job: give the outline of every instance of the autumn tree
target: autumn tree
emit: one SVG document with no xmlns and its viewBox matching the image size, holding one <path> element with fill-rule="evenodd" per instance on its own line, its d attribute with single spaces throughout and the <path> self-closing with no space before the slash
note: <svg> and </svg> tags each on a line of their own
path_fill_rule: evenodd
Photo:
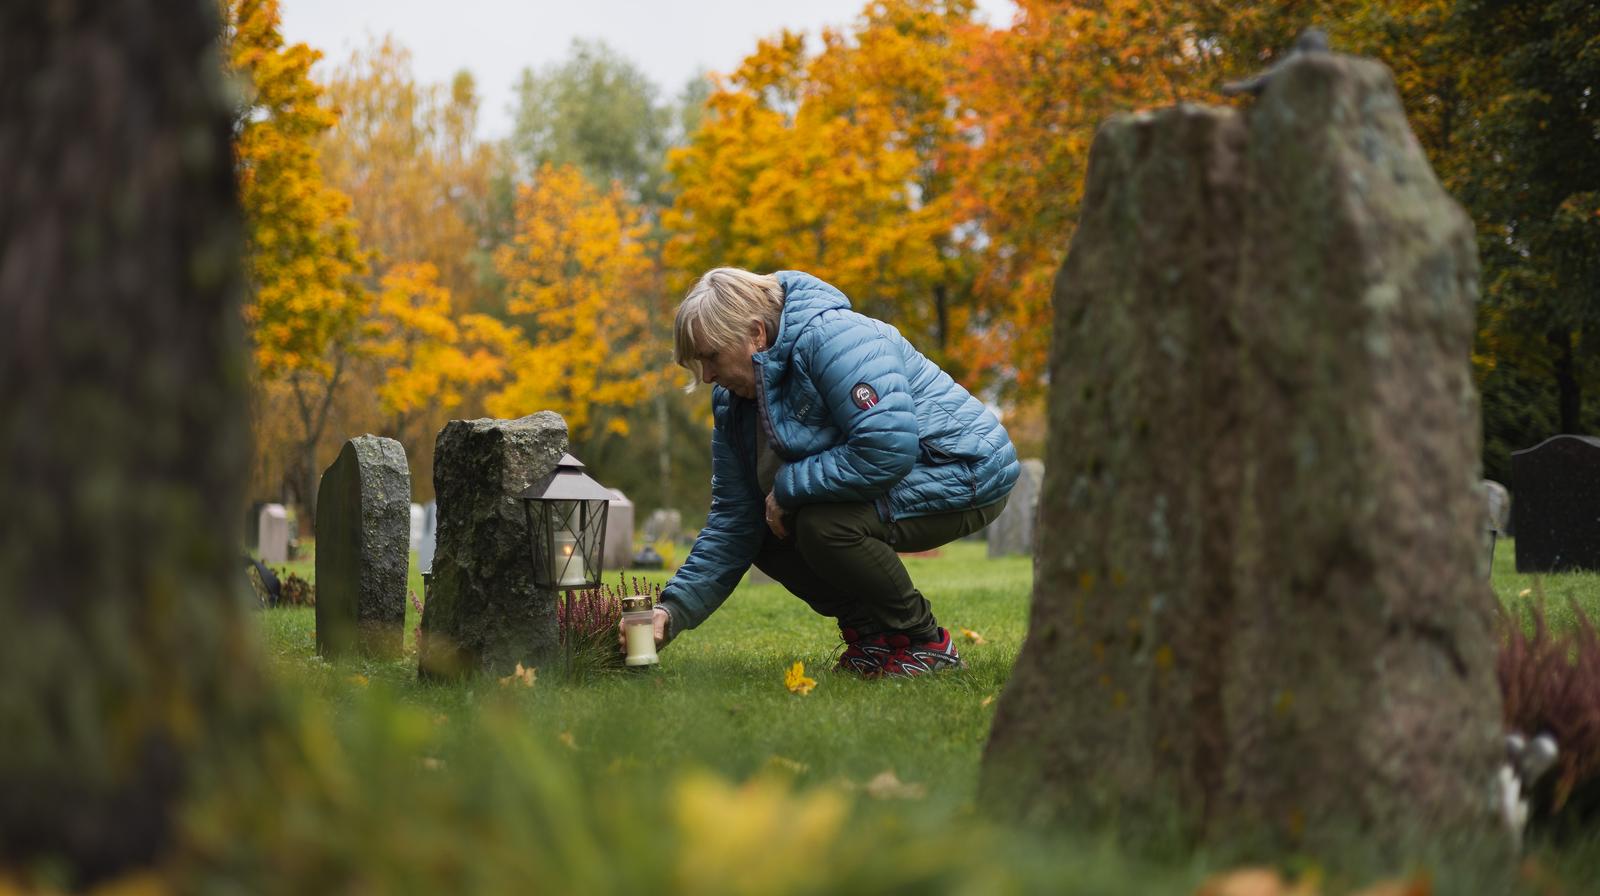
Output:
<svg viewBox="0 0 1600 896">
<path fill-rule="evenodd" d="M 427 263 L 438 272 L 438 284 L 448 290 L 461 310 L 491 310 L 496 303 L 485 282 L 480 244 L 497 158 L 496 145 L 479 141 L 475 134 L 479 101 L 473 76 L 462 70 L 446 85 L 418 83 L 412 71 L 410 53 L 388 36 L 351 55 L 329 78 L 323 104 L 338 113 L 338 125 L 323 133 L 318 146 L 327 180 L 349 196 L 362 247 L 372 252 L 375 280 L 394 265 Z"/>
<path fill-rule="evenodd" d="M 458 314 L 453 310 L 450 292 L 438 283 L 438 272 L 429 262 L 393 265 L 383 277 L 364 333 L 367 356 L 378 362 L 382 377 L 375 396 L 386 418 L 384 430 L 407 446 L 419 439 L 433 440 L 433 430 L 419 431 L 418 423 L 428 423 L 461 407 L 470 396 L 479 398 L 508 376 L 507 359 L 522 356 L 526 350 L 518 332 L 490 315 L 475 313 Z"/>
<path fill-rule="evenodd" d="M 514 378 L 488 401 L 489 411 L 501 417 L 517 417 L 545 408 L 564 415 L 571 431 L 581 437 L 599 427 L 626 431 L 626 422 L 611 411 L 643 402 L 659 380 L 664 355 L 660 336 L 646 328 L 654 269 L 643 241 L 645 230 L 637 208 L 628 202 L 620 184 L 601 192 L 576 167 L 545 165 L 531 184 L 520 187 L 516 212 L 517 229 L 513 241 L 497 250 L 496 265 L 508 286 L 507 314 L 526 336 L 526 348 L 509 359 Z"/>
<path fill-rule="evenodd" d="M 971 329 L 964 300 L 972 277 L 955 215 L 952 157 L 962 143 L 966 124 L 949 91 L 971 23 L 969 1 L 894 0 L 870 5 L 849 32 L 825 32 L 820 52 L 810 54 L 802 37 L 789 31 L 765 41 L 710 96 L 698 132 L 668 159 L 678 196 L 664 221 L 672 236 L 666 256 L 669 269 L 683 279 L 723 263 L 762 271 L 799 266 L 835 284 L 851 296 L 858 309 L 895 323 L 928 352 L 960 373 L 965 367 L 961 340 Z"/>
<path fill-rule="evenodd" d="M 244 476 L 246 355 L 240 324 L 242 227 L 231 160 L 229 90 L 220 73 L 215 6 L 202 3 L 109 0 L 68 6 L 5 4 L 0 13 L 0 222 L 0 488 L 7 500 L 0 544 L 0 676 L 6 681 L 0 715 L 0 861 L 7 889 L 76 891 L 166 859 L 178 837 L 180 802 L 209 758 L 233 753 L 253 741 L 262 698 L 257 662 L 239 597 L 239 534 Z M 249 184 L 258 198 L 282 161 L 260 128 L 252 131 Z M 272 279 L 256 296 L 257 319 L 298 332 L 273 302 L 288 299 Z M 258 231 L 252 265 L 271 269 Z M 274 229 L 264 248 L 278 248 L 293 235 Z"/>
<path fill-rule="evenodd" d="M 318 163 L 317 138 L 335 124 L 337 114 L 320 104 L 321 88 L 310 78 L 310 68 L 320 55 L 303 44 L 284 45 L 276 0 L 230 0 L 227 9 L 227 60 L 246 96 L 237 112 L 234 148 L 241 200 L 248 225 L 246 318 L 250 326 L 258 379 L 264 388 L 280 390 L 298 424 L 296 463 L 300 501 L 307 510 L 306 525 L 313 519 L 319 471 L 316 450 L 338 391 L 349 374 L 360 321 L 369 304 L 360 280 L 366 266 L 349 213 L 349 199 L 325 181 Z"/>
</svg>

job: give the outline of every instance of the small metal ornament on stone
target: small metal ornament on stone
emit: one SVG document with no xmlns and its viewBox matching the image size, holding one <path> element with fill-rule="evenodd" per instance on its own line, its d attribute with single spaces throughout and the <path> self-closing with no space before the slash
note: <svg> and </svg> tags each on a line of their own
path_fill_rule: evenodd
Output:
<svg viewBox="0 0 1600 896">
<path fill-rule="evenodd" d="M 548 590 L 565 590 L 591 588 L 599 585 L 608 506 L 612 493 L 583 472 L 584 465 L 570 454 L 564 454 L 551 474 L 516 496 L 522 500 L 530 532 L 535 586 Z"/>
</svg>

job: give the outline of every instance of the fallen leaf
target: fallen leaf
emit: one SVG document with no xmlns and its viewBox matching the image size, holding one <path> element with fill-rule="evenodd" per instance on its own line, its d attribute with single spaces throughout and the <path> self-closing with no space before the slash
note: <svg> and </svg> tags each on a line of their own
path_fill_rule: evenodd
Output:
<svg viewBox="0 0 1600 896">
<path fill-rule="evenodd" d="M 578 749 L 574 735 L 569 731 L 563 731 L 558 736 L 559 741 L 568 748 L 575 751 Z"/>
<path fill-rule="evenodd" d="M 422 766 L 428 770 L 442 770 L 445 766 L 444 761 L 434 757 L 422 757 Z"/>
<path fill-rule="evenodd" d="M 980 702 L 980 706 L 985 708 L 991 705 L 995 699 L 994 695 L 990 695 L 984 697 Z"/>
<path fill-rule="evenodd" d="M 785 686 L 792 694 L 807 695 L 816 687 L 816 680 L 806 676 L 803 662 L 796 661 L 785 673 Z"/>
<path fill-rule="evenodd" d="M 987 639 L 979 633 L 971 629 L 961 626 L 960 630 L 963 636 L 969 641 L 974 644 L 983 644 L 987 643 Z"/>
<path fill-rule="evenodd" d="M 892 769 L 881 772 L 866 784 L 864 788 L 868 795 L 876 799 L 923 799 L 926 795 L 926 786 L 919 783 L 905 783 L 900 781 Z"/>
<path fill-rule="evenodd" d="M 1195 896 L 1291 896 L 1291 892 L 1277 871 L 1264 868 L 1247 868 L 1218 873 L 1207 879 L 1196 892 Z"/>
<path fill-rule="evenodd" d="M 803 774 L 809 770 L 809 766 L 805 764 L 789 758 L 776 755 L 768 756 L 764 766 L 765 770 L 778 773 L 792 777 Z"/>
<path fill-rule="evenodd" d="M 521 686 L 530 688 L 534 685 L 536 677 L 536 668 L 526 668 L 519 662 L 512 674 L 499 679 L 499 684 L 503 687 L 509 687 L 515 682 L 520 682 Z"/>
<path fill-rule="evenodd" d="M 1520 598 L 1529 597 L 1532 593 L 1532 587 L 1523 589 L 1516 595 Z"/>
<path fill-rule="evenodd" d="M 1356 892 L 1351 896 L 1431 896 L 1432 892 L 1431 881 L 1423 876 L 1407 880 L 1397 880 L 1383 881 Z"/>
<path fill-rule="evenodd" d="M 367 676 L 360 674 L 353 674 L 347 678 L 349 682 L 358 686 L 365 687 L 369 684 L 369 680 Z"/>
</svg>

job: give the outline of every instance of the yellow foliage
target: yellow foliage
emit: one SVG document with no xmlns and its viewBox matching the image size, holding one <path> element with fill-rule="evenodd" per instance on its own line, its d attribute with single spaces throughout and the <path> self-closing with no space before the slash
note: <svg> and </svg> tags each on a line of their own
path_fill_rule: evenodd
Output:
<svg viewBox="0 0 1600 896">
<path fill-rule="evenodd" d="M 333 378 L 334 354 L 353 340 L 357 323 L 365 309 L 365 298 L 358 279 L 366 264 L 357 245 L 347 197 L 324 182 L 314 140 L 334 125 L 336 113 L 319 105 L 322 90 L 310 77 L 310 67 L 321 55 L 303 44 L 285 46 L 281 36 L 277 0 L 228 0 L 228 60 L 247 97 L 235 140 L 240 197 L 247 223 L 249 299 L 245 314 L 254 338 L 256 363 L 263 381 L 308 372 L 326 380 Z"/>
<path fill-rule="evenodd" d="M 678 892 L 767 894 L 789 890 L 793 881 L 806 879 L 818 856 L 827 855 L 847 815 L 848 801 L 835 791 L 818 791 L 803 795 L 792 794 L 785 783 L 772 777 L 759 777 L 737 788 L 712 775 L 699 773 L 685 776 L 676 785 L 673 804 L 675 820 L 681 836 L 676 881 Z"/>
<path fill-rule="evenodd" d="M 592 186 L 575 167 L 545 165 L 532 184 L 519 188 L 514 239 L 497 250 L 494 265 L 507 282 L 507 310 L 525 336 L 509 359 L 511 380 L 487 401 L 489 411 L 500 417 L 517 417 L 545 408 L 562 414 L 576 437 L 588 433 L 600 408 L 634 406 L 652 395 L 661 383 L 662 337 L 650 329 L 649 311 L 655 272 L 644 242 L 646 230 L 637 208 L 628 203 L 619 186 L 604 194 Z"/>
</svg>

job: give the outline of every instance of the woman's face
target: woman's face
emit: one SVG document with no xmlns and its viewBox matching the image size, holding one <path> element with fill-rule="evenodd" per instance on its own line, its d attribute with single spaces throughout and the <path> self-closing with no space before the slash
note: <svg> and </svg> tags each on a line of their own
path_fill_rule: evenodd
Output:
<svg viewBox="0 0 1600 896">
<path fill-rule="evenodd" d="M 709 351 L 702 351 L 697 355 L 701 365 L 701 379 L 703 383 L 721 385 L 734 394 L 747 399 L 755 399 L 757 394 L 756 372 L 751 356 L 765 349 L 765 328 L 761 322 L 752 322 L 752 332 L 744 343 Z"/>
</svg>

